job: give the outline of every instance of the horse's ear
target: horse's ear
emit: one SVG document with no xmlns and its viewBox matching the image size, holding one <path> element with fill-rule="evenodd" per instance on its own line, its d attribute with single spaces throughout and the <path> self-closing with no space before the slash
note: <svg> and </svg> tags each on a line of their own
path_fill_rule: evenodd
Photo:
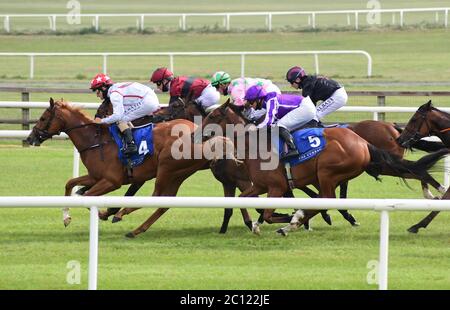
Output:
<svg viewBox="0 0 450 310">
<path fill-rule="evenodd" d="M 54 106 L 54 101 L 52 97 L 51 96 L 49 101 L 50 105 L 51 110 Z"/>
<path fill-rule="evenodd" d="M 428 102 L 424 104 L 419 107 L 418 111 L 424 112 L 430 110 L 432 107 L 432 102 L 430 99 Z"/>
<path fill-rule="evenodd" d="M 228 98 L 226 102 L 225 101 L 224 105 L 228 106 L 231 102 L 230 98 Z"/>
</svg>

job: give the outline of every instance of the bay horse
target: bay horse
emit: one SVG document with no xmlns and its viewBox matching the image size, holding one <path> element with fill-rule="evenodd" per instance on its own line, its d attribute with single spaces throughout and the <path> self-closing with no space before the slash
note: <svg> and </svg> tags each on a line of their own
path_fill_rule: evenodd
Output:
<svg viewBox="0 0 450 310">
<path fill-rule="evenodd" d="M 291 168 L 293 183 L 296 188 L 301 188 L 308 185 L 313 185 L 319 192 L 319 198 L 335 198 L 335 190 L 338 185 L 354 178 L 365 172 L 376 178 L 381 174 L 402 177 L 414 177 L 420 180 L 426 179 L 428 169 L 450 151 L 442 150 L 425 156 L 416 162 L 404 160 L 372 145 L 351 130 L 344 128 L 328 128 L 323 130 L 326 143 L 324 150 L 314 158 Z M 276 169 L 270 170 L 261 170 L 261 164 L 265 161 L 258 155 L 254 160 L 249 157 L 250 134 L 247 130 L 243 136 L 245 140 L 245 155 L 244 162 L 252 182 L 252 187 L 244 192 L 239 196 L 246 197 L 267 193 L 267 197 L 281 197 L 288 188 L 288 184 L 283 164 L 279 163 Z M 235 124 L 248 125 L 246 119 L 231 105 L 227 102 L 217 109 L 210 113 L 202 123 L 203 128 L 210 124 L 218 124 L 225 133 L 227 124 Z M 314 210 L 307 211 L 297 210 L 288 226 L 277 231 L 285 236 L 288 231 L 299 227 L 319 212 Z M 264 220 L 269 223 L 279 222 L 272 215 L 274 209 L 265 209 L 264 214 Z M 255 222 L 253 229 L 254 233 L 259 233 L 259 227 L 263 222 Z M 270 137 L 264 151 L 271 152 L 272 148 Z M 261 147 L 260 138 L 257 134 L 256 145 Z"/>
<path fill-rule="evenodd" d="M 173 101 L 166 107 L 164 107 L 157 111 L 150 117 L 153 123 L 165 122 L 176 119 L 185 119 L 193 122 L 195 116 L 206 116 L 204 109 L 191 101 L 180 98 L 179 97 L 177 100 Z M 236 187 L 242 191 L 250 186 L 248 179 L 244 180 L 233 178 L 224 178 L 219 174 L 214 171 L 216 165 L 211 165 L 211 169 L 216 179 L 222 183 L 225 197 L 234 197 L 235 193 Z M 98 212 L 101 220 L 108 220 L 109 216 L 114 215 L 112 222 L 116 223 L 122 220 L 123 215 L 128 214 L 128 211 L 119 212 L 120 208 L 109 208 L 105 211 Z M 96 112 L 96 116 L 103 117 L 112 114 L 112 106 L 108 100 L 104 100 Z M 144 182 L 133 182 L 125 193 L 125 196 L 134 196 L 141 187 L 143 186 Z M 223 222 L 221 226 L 220 233 L 225 233 L 228 227 L 228 223 L 231 216 L 229 213 L 229 209 L 225 209 Z M 244 224 L 251 230 L 251 219 L 247 209 L 241 209 Z M 77 191 L 77 194 L 83 194 L 89 187 L 85 187 Z M 238 176 L 240 168 L 232 169 L 232 174 Z M 278 214 L 281 216 L 289 216 L 286 214 Z"/>
<path fill-rule="evenodd" d="M 419 141 L 424 137 L 435 136 L 439 137 L 445 146 L 446 147 L 450 147 L 450 114 L 447 113 L 438 109 L 433 106 L 430 99 L 428 102 L 420 106 L 408 122 L 404 130 L 397 139 L 397 141 L 403 148 L 409 148 Z M 407 229 L 410 233 L 418 233 L 420 228 L 426 228 L 437 215 L 440 211 L 433 211 L 419 222 Z M 441 199 L 450 199 L 450 188 L 444 194 Z"/>
<path fill-rule="evenodd" d="M 133 168 L 132 180 L 128 175 L 127 168 L 123 166 L 118 157 L 118 145 L 113 141 L 106 125 L 95 124 L 91 118 L 81 111 L 63 100 L 55 101 L 50 97 L 50 105 L 43 113 L 27 138 L 28 143 L 32 145 L 39 145 L 53 136 L 65 131 L 79 152 L 82 161 L 88 171 L 87 175 L 71 179 L 65 185 L 65 196 L 70 196 L 74 186 L 85 186 L 89 188 L 84 192 L 84 196 L 98 196 L 103 195 L 119 188 L 124 184 L 137 183 L 143 183 L 160 175 L 160 180 L 164 180 L 165 176 L 161 172 L 165 166 L 170 165 L 175 169 L 186 169 L 186 166 L 178 165 L 178 161 L 172 159 L 172 144 L 185 134 L 190 136 L 196 125 L 189 121 L 181 119 L 155 125 L 153 131 L 154 153 L 146 158 L 142 164 Z M 170 183 L 156 181 L 154 195 L 172 196 L 176 194 L 180 185 L 185 179 L 170 178 Z M 206 161 L 200 162 L 190 162 L 191 166 L 195 166 L 194 171 L 209 168 Z M 217 137 L 217 139 L 209 140 L 208 144 L 211 148 L 227 142 L 224 138 Z M 173 135 L 174 126 L 179 126 L 184 130 L 176 132 L 180 135 Z M 205 146 L 201 143 L 200 147 Z"/>
</svg>

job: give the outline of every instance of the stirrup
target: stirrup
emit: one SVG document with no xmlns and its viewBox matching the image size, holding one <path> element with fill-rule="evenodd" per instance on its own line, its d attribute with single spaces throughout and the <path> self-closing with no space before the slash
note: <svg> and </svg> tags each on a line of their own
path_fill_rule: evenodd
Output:
<svg viewBox="0 0 450 310">
<path fill-rule="evenodd" d="M 280 159 L 283 160 L 294 158 L 299 156 L 300 155 L 298 151 L 296 150 L 291 150 L 286 153 L 282 153 Z"/>
<path fill-rule="evenodd" d="M 133 155 L 137 153 L 137 146 L 134 144 L 129 144 L 131 145 L 127 145 L 125 149 L 123 150 L 123 154 L 128 157 L 129 156 Z"/>
</svg>

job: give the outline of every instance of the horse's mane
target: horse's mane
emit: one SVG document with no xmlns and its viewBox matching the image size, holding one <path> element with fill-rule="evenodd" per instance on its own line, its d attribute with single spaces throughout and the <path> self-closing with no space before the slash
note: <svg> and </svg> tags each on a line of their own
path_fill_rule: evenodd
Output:
<svg viewBox="0 0 450 310">
<path fill-rule="evenodd" d="M 58 101 L 55 101 L 55 105 L 63 109 L 69 110 L 71 114 L 77 114 L 79 115 L 86 120 L 92 122 L 92 117 L 91 117 L 83 111 L 82 111 L 80 106 L 76 106 L 68 102 L 63 99 L 62 99 Z"/>
</svg>

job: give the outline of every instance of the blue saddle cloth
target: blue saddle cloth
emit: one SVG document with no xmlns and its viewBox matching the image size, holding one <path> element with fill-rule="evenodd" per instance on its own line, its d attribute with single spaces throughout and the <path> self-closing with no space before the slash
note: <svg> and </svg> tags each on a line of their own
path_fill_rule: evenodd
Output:
<svg viewBox="0 0 450 310">
<path fill-rule="evenodd" d="M 284 160 L 284 162 L 288 162 L 291 166 L 295 166 L 315 157 L 324 149 L 326 145 L 326 141 L 323 135 L 324 128 L 309 128 L 298 130 L 292 133 L 296 147 L 300 154 L 298 158 L 291 158 L 288 160 Z M 283 139 L 280 138 L 279 142 L 279 154 L 284 153 L 284 147 L 285 143 Z"/>
<path fill-rule="evenodd" d="M 138 154 L 132 155 L 130 161 L 131 167 L 135 167 L 143 163 L 146 157 L 153 155 L 154 150 L 153 141 L 153 124 L 146 125 L 146 126 L 132 129 L 133 135 L 135 142 L 138 147 Z M 115 123 L 108 128 L 111 134 L 117 144 L 119 149 L 118 154 L 120 160 L 124 165 L 128 165 L 128 161 L 126 156 L 122 152 L 124 144 L 123 140 L 118 127 Z"/>
</svg>

